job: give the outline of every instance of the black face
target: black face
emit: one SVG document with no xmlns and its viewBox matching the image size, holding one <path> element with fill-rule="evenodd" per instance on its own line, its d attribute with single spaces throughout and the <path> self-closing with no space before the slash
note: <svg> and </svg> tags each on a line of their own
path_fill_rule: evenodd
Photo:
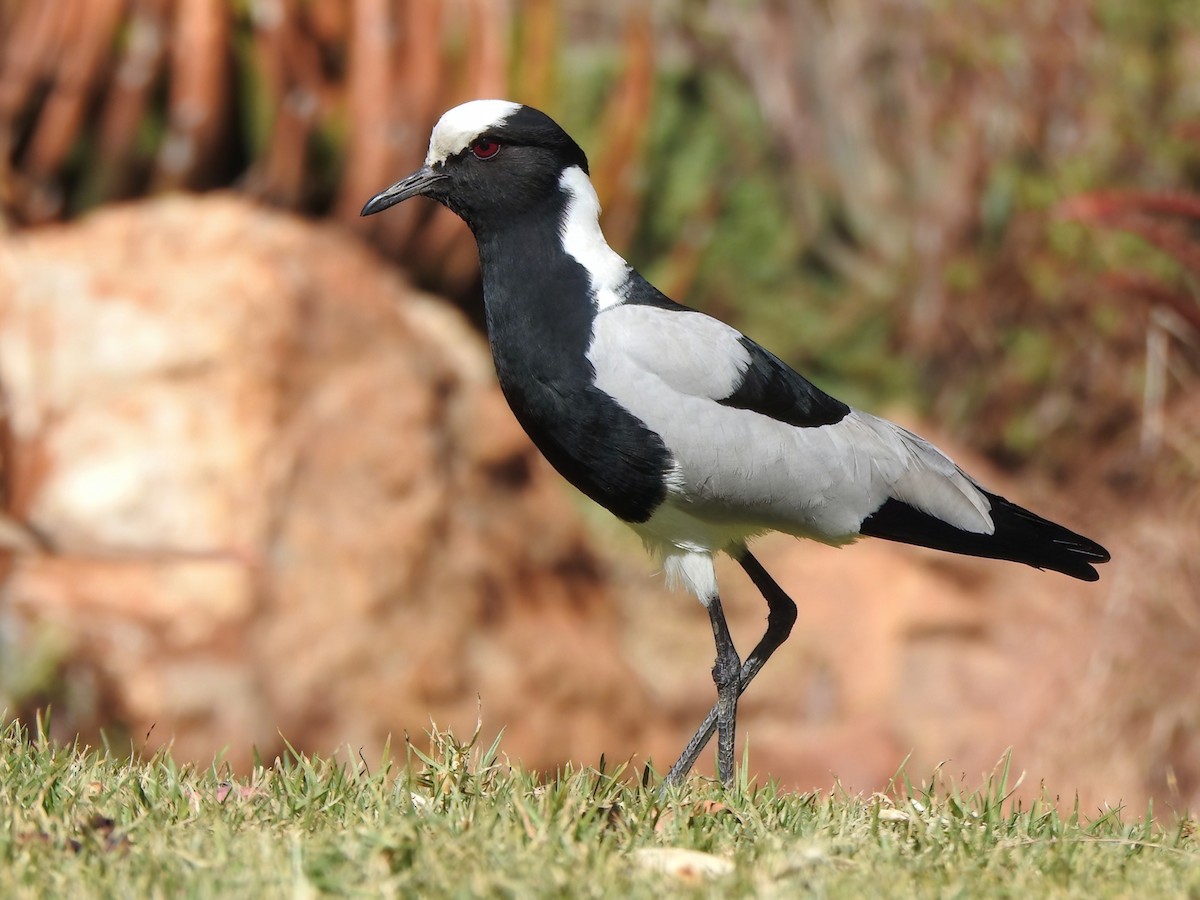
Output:
<svg viewBox="0 0 1200 900">
<path fill-rule="evenodd" d="M 574 165 L 588 171 L 587 159 L 581 148 L 548 116 L 531 107 L 521 107 L 498 124 L 482 133 L 466 148 L 433 166 L 422 169 L 373 198 L 364 208 L 362 214 L 369 215 L 416 195 L 423 195 L 442 203 L 461 217 L 475 230 L 519 217 L 555 197 L 561 172 Z"/>
</svg>

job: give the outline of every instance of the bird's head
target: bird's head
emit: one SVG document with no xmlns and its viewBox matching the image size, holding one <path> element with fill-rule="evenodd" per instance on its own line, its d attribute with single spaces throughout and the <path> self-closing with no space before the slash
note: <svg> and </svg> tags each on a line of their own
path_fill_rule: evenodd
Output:
<svg viewBox="0 0 1200 900">
<path fill-rule="evenodd" d="M 447 111 L 433 129 L 424 166 L 375 196 L 364 205 L 360 215 L 372 215 L 413 196 L 426 196 L 443 204 L 463 218 L 474 230 L 511 219 L 538 206 L 557 191 L 563 171 L 575 166 L 588 173 L 586 155 L 574 140 L 547 115 L 531 107 L 504 100 L 474 100 Z"/>
</svg>

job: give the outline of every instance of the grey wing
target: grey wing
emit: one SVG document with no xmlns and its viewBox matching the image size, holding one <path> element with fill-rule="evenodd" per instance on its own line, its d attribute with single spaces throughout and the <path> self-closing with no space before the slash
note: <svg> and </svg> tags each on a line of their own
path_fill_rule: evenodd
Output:
<svg viewBox="0 0 1200 900">
<path fill-rule="evenodd" d="M 608 308 L 597 317 L 589 355 L 600 387 L 662 437 L 677 465 L 670 499 L 696 517 L 736 518 L 751 528 L 776 529 L 839 543 L 856 535 L 864 519 L 894 498 L 966 531 L 988 533 L 993 529 L 988 499 L 974 482 L 934 446 L 897 425 L 851 408 L 824 393 L 732 327 L 694 310 L 628 305 Z"/>
</svg>

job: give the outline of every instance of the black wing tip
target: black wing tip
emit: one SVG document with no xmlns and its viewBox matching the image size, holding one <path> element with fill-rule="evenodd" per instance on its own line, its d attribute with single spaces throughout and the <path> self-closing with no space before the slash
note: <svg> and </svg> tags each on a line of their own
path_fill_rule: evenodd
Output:
<svg viewBox="0 0 1200 900">
<path fill-rule="evenodd" d="M 1099 580 L 1099 574 L 1093 566 L 1111 561 L 1111 553 L 1099 543 L 1055 522 L 1049 520 L 998 495 L 984 491 L 992 505 L 992 515 L 998 531 L 1011 529 L 1015 539 L 1029 544 L 1030 558 L 1013 560 L 1031 564 L 1039 568 L 1058 572 L 1084 581 L 1093 582 Z"/>
<path fill-rule="evenodd" d="M 1108 550 L 1098 543 L 1080 535 L 1076 535 L 1077 540 L 1071 541 L 1055 541 L 1061 548 L 1063 552 L 1074 554 L 1085 559 L 1090 563 L 1101 564 L 1111 561 L 1111 556 Z"/>
<path fill-rule="evenodd" d="M 1087 582 L 1097 582 L 1101 576 L 1093 566 L 1108 560 L 1104 559 L 1096 559 L 1091 562 L 1029 563 L 1042 571 L 1053 571 Z"/>
<path fill-rule="evenodd" d="M 1000 496 L 984 491 L 991 504 L 995 531 L 991 535 L 964 531 L 892 497 L 860 526 L 861 534 L 965 555 L 1018 562 L 1046 571 L 1053 571 L 1087 582 L 1096 582 L 1100 576 L 1094 566 L 1110 561 L 1109 551 L 1096 542 L 1032 512 Z"/>
</svg>

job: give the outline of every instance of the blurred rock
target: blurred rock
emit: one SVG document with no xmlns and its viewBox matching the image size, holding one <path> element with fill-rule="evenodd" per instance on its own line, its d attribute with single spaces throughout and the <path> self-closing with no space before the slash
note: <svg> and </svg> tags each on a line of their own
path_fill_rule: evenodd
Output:
<svg viewBox="0 0 1200 900">
<path fill-rule="evenodd" d="M 378 745 L 388 733 L 421 732 L 430 720 L 470 731 L 481 700 L 487 720 L 505 724 L 508 748 L 535 765 L 553 765 L 581 747 L 603 744 L 633 753 L 646 697 L 618 655 L 611 589 L 555 476 L 529 446 L 494 385 L 484 344 L 455 311 L 414 291 L 347 234 L 224 197 L 166 199 L 105 211 L 74 225 L 9 238 L 0 251 L 0 381 L 9 406 L 8 515 L 44 539 L 47 551 L 13 555 L 3 595 L 9 656 L 50 643 L 68 678 L 91 686 L 59 696 L 55 720 L 63 735 L 121 723 L 137 742 L 172 740 L 178 757 L 205 761 L 224 746 L 232 763 L 245 764 L 254 744 L 269 758 L 286 738 L 309 749 Z"/>
</svg>

